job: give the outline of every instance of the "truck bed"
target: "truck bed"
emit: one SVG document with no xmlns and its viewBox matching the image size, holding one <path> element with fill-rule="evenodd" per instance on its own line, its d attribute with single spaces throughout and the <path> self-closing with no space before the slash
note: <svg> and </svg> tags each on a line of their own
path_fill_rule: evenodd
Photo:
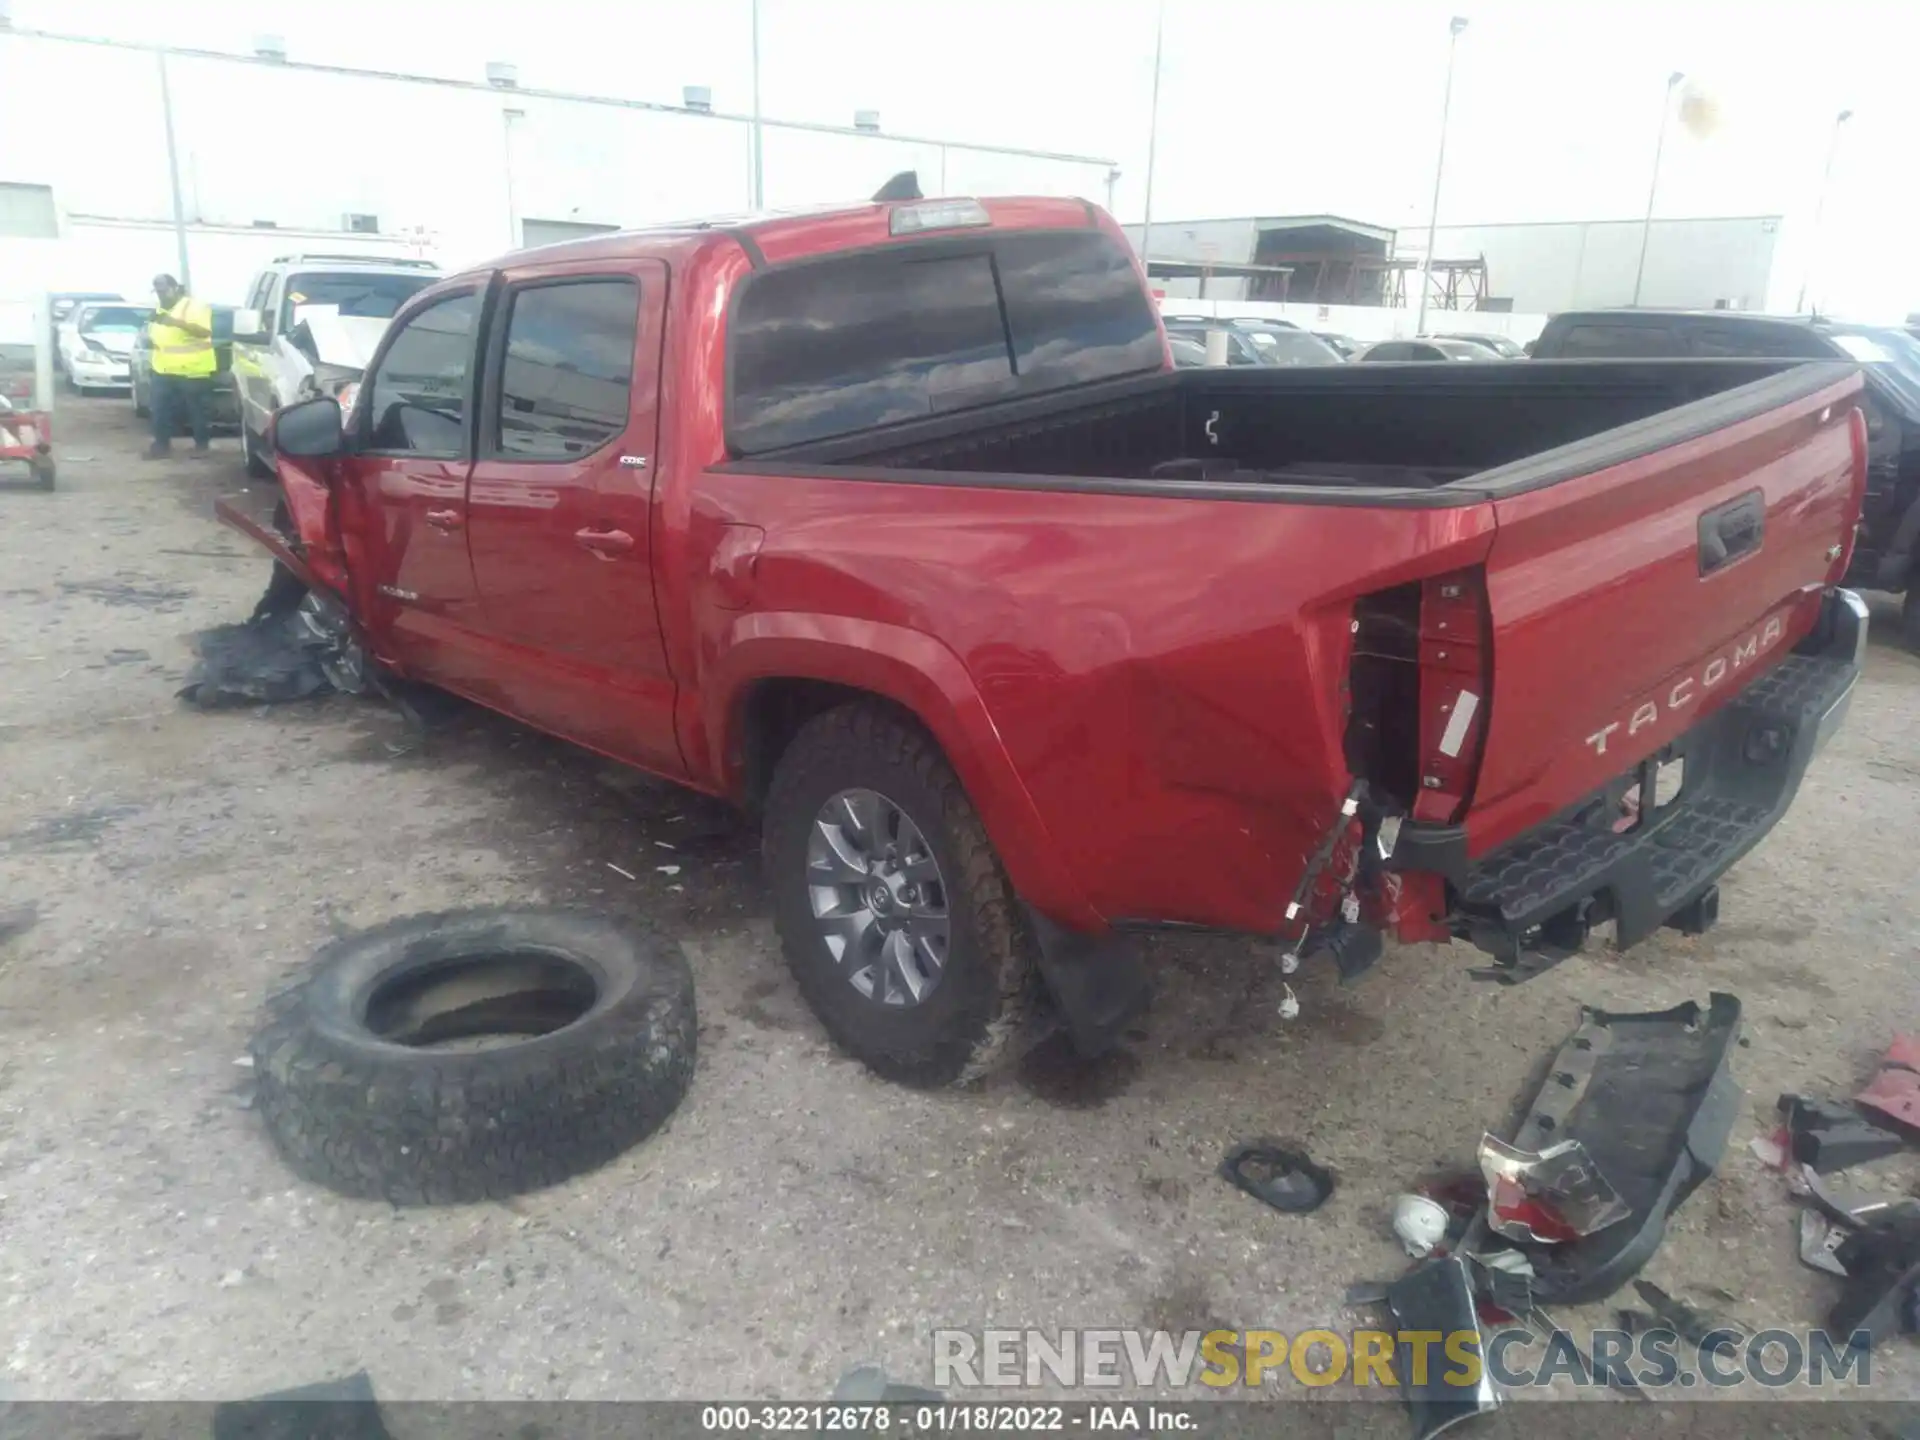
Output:
<svg viewBox="0 0 1920 1440">
<path fill-rule="evenodd" d="M 896 480 L 959 473 L 1008 484 L 1081 480 L 1132 493 L 1183 493 L 1245 499 L 1247 486 L 1276 487 L 1290 498 L 1364 503 L 1467 504 L 1527 484 L 1549 483 L 1557 467 L 1571 476 L 1607 461 L 1579 444 L 1607 434 L 1622 459 L 1770 410 L 1789 391 L 1830 383 L 1845 367 L 1803 366 L 1791 361 L 1729 359 L 1181 370 L 959 416 L 942 417 L 757 457 L 741 468 L 780 467 Z"/>
</svg>

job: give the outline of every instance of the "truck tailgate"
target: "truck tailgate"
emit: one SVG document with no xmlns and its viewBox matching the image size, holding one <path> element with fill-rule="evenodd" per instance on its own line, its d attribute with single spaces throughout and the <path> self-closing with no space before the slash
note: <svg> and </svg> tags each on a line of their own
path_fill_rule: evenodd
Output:
<svg viewBox="0 0 1920 1440">
<path fill-rule="evenodd" d="M 1778 665 L 1815 624 L 1823 589 L 1843 574 L 1859 505 L 1864 465 L 1855 403 L 1862 381 L 1849 367 L 1819 364 L 1795 369 L 1484 476 L 1495 496 L 1496 536 L 1485 568 L 1494 657 L 1487 733 L 1466 824 L 1468 851 L 1478 856 L 1564 810 L 1632 769 Z"/>
</svg>

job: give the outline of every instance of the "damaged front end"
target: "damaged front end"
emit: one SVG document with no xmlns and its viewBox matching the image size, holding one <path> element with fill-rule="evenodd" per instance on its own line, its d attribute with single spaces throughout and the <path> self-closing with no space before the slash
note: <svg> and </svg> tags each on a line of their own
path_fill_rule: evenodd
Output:
<svg viewBox="0 0 1920 1440">
<path fill-rule="evenodd" d="M 241 624 L 212 627 L 192 637 L 197 658 L 178 697 L 199 709 L 289 702 L 331 693 L 361 694 L 376 686 L 368 656 L 343 605 L 331 596 L 313 589 L 291 590 L 283 584 L 279 568 L 253 617 Z"/>
</svg>

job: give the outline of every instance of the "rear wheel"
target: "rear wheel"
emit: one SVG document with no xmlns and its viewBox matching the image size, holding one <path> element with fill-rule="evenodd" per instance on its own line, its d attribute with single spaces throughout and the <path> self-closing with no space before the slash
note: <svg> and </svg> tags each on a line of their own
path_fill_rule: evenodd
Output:
<svg viewBox="0 0 1920 1440">
<path fill-rule="evenodd" d="M 825 1028 L 842 1047 L 885 1078 L 922 1088 L 966 1082 L 1013 1058 L 1027 1035 L 1039 990 L 1034 944 L 982 824 L 938 746 L 912 722 L 880 704 L 857 704 L 824 713 L 803 727 L 779 762 L 767 801 L 764 846 L 779 934 L 796 983 Z"/>
</svg>

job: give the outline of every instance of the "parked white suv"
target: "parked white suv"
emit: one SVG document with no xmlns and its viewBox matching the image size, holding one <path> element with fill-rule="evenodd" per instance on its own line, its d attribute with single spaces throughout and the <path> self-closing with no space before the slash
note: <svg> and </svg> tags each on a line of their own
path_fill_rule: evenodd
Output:
<svg viewBox="0 0 1920 1440">
<path fill-rule="evenodd" d="M 315 395 L 335 394 L 360 376 L 396 310 L 416 292 L 440 278 L 440 269 L 429 261 L 337 255 L 299 254 L 279 257 L 252 282 L 244 307 L 235 312 L 232 367 L 239 398 L 242 440 L 249 472 L 262 478 L 272 474 L 272 464 L 263 437 L 267 421 L 278 408 Z"/>
</svg>

